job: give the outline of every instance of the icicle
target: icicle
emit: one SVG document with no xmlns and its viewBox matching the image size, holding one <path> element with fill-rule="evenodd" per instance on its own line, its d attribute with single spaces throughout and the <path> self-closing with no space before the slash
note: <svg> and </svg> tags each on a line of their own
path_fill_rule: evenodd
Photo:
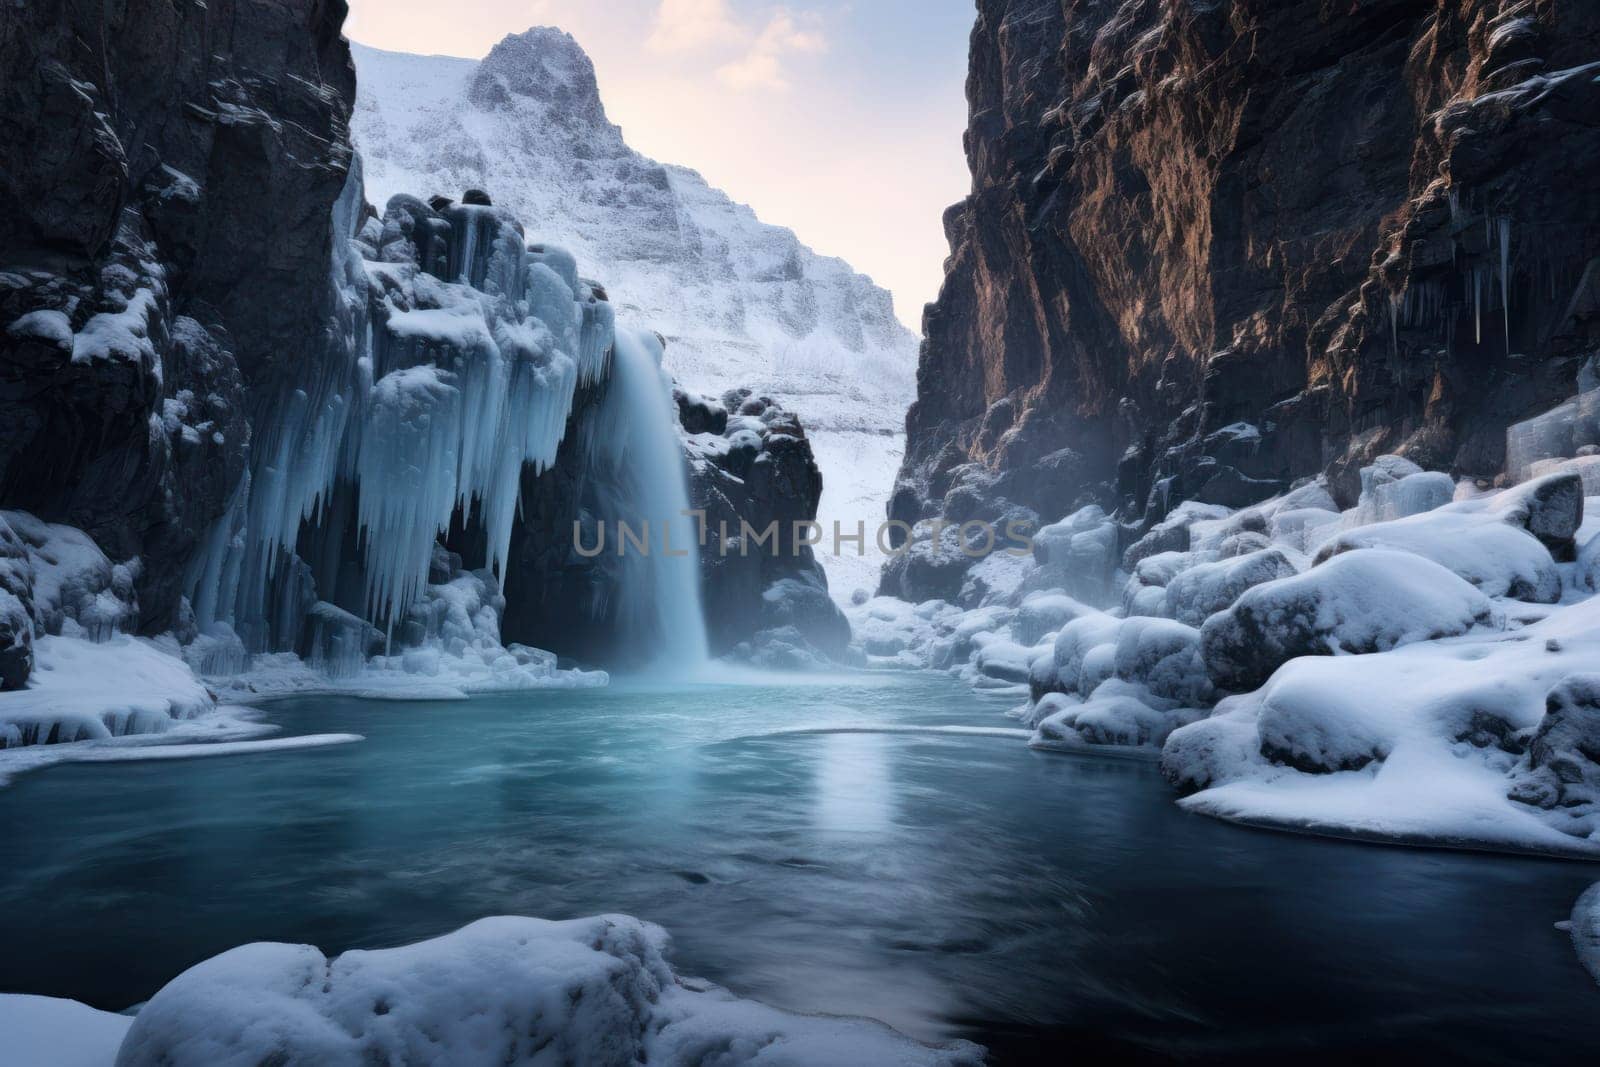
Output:
<svg viewBox="0 0 1600 1067">
<path fill-rule="evenodd" d="M 1501 291 L 1504 314 L 1506 349 L 1508 356 L 1511 351 L 1510 305 L 1509 294 L 1510 248 L 1512 222 L 1508 216 L 1498 219 Z"/>
<path fill-rule="evenodd" d="M 1473 291 L 1473 298 L 1475 325 L 1475 343 L 1481 345 L 1482 341 L 1481 323 L 1482 313 L 1482 280 L 1480 268 L 1473 267 L 1471 276 Z"/>
</svg>

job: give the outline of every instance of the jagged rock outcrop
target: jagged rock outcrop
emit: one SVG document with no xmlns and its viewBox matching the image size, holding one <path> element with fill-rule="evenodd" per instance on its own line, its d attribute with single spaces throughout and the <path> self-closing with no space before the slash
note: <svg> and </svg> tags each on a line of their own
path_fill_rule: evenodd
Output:
<svg viewBox="0 0 1600 1067">
<path fill-rule="evenodd" d="M 144 630 L 165 630 L 176 622 L 184 569 L 204 530 L 220 515 L 243 474 L 260 390 L 315 358 L 331 316 L 332 207 L 350 168 L 347 125 L 355 78 L 341 30 L 346 7 L 342 0 L 211 0 L 207 5 L 135 0 L 113 5 L 31 0 L 0 17 L 0 140 L 6 164 L 0 171 L 0 281 L 0 503 L 85 530 L 115 559 L 143 558 L 138 593 Z"/>
<path fill-rule="evenodd" d="M 1185 499 L 1241 507 L 1324 470 L 1341 505 L 1354 503 L 1359 469 L 1381 453 L 1401 453 L 1426 467 L 1493 478 L 1503 466 L 1506 426 L 1570 396 L 1582 361 L 1600 346 L 1600 199 L 1591 195 L 1600 158 L 1600 6 L 1543 0 L 1236 0 L 1230 3 L 1166 3 L 1149 0 L 980 0 L 969 73 L 971 195 L 945 217 L 952 250 L 941 297 L 927 309 L 918 399 L 908 415 L 909 446 L 889 513 L 906 521 L 958 512 L 995 517 L 1025 506 L 1048 522 L 1087 502 L 1118 510 L 1130 541 Z"/>
<path fill-rule="evenodd" d="M 675 393 L 691 459 L 691 497 L 693 506 L 703 513 L 702 593 L 711 647 L 718 653 L 730 652 L 771 666 L 794 667 L 813 665 L 816 659 L 843 661 L 850 642 L 850 627 L 829 594 L 828 580 L 809 541 L 831 546 L 833 531 L 814 526 L 824 483 L 799 417 L 772 399 L 743 388 L 727 392 L 718 400 L 679 390 Z"/>
</svg>

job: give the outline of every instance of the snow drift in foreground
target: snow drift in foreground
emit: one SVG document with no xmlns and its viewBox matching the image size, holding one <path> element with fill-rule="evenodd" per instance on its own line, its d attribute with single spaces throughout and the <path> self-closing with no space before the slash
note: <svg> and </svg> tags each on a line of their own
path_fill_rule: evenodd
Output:
<svg viewBox="0 0 1600 1067">
<path fill-rule="evenodd" d="M 981 1065 L 982 1049 L 963 1042 L 934 1048 L 917 1043 L 872 1020 L 790 1014 L 739 998 L 713 985 L 677 977 L 664 958 L 666 931 L 630 917 L 616 915 L 559 922 L 510 917 L 486 919 L 441 938 L 397 949 L 349 952 L 330 960 L 313 947 L 266 943 L 243 946 L 201 963 L 170 982 L 131 1021 L 66 1002 L 32 997 L 0 997 L 0 1021 L 12 1021 L 27 1048 L 51 1051 L 43 1032 L 62 1026 L 78 1065 L 253 1067 L 262 1064 L 364 1065 L 374 1063 L 436 1064 L 460 1067 L 577 1063 L 599 1067 L 645 1063 L 842 1067 Z"/>
<path fill-rule="evenodd" d="M 117 1051 L 134 1020 L 130 1017 L 96 1010 L 74 1001 L 30 995 L 0 995 L 0 1029 L 9 1063 L 22 1067 L 108 1067 L 115 1062 Z"/>
<path fill-rule="evenodd" d="M 969 570 L 956 603 L 872 599 L 849 609 L 858 645 L 872 667 L 950 669 L 977 687 L 1015 693 L 1037 748 L 1156 758 L 1191 810 L 1244 823 L 1371 839 L 1600 858 L 1600 673 L 1600 548 L 1600 498 L 1586 501 L 1582 460 L 1548 466 L 1542 478 L 1494 494 L 1394 457 L 1383 457 L 1365 471 L 1359 506 L 1341 513 L 1321 482 L 1241 511 L 1189 502 L 1124 550 L 1114 519 L 1092 505 L 1039 532 L 1033 558 L 992 556 Z M 940 552 L 924 541 L 912 563 L 934 571 Z"/>
</svg>

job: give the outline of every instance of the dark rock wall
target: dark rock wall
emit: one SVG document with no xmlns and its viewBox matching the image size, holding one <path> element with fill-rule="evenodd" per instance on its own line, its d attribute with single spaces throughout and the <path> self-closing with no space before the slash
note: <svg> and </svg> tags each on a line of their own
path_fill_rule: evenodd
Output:
<svg viewBox="0 0 1600 1067">
<path fill-rule="evenodd" d="M 155 0 L 29 0 L 0 12 L 0 234 L 0 503 L 85 529 L 114 558 L 143 557 L 139 597 L 149 631 L 173 625 L 184 569 L 202 532 L 220 514 L 243 473 L 252 420 L 260 403 L 325 348 L 332 319 L 330 210 L 351 167 L 347 128 L 355 78 L 342 32 L 343 0 L 210 0 L 206 4 Z"/>
<path fill-rule="evenodd" d="M 761 659 L 776 667 L 814 666 L 814 659 L 844 660 L 850 640 L 850 628 L 829 594 L 825 571 L 808 544 L 805 527 L 815 521 L 824 483 L 799 416 L 772 399 L 743 388 L 727 392 L 718 400 L 676 392 L 681 422 L 690 439 L 692 506 L 704 513 L 705 535 L 701 549 L 702 599 L 712 652 Z"/>
<path fill-rule="evenodd" d="M 927 307 L 918 399 L 908 415 L 909 451 L 890 509 L 893 518 L 1000 516 L 1026 506 L 1048 522 L 1091 500 L 1147 526 L 1185 497 L 1240 506 L 1325 469 L 1342 504 L 1353 502 L 1359 465 L 1382 453 L 1401 452 L 1425 466 L 1492 478 L 1503 465 L 1505 425 L 1570 396 L 1580 364 L 1600 346 L 1600 65 L 1600 5 L 1559 0 L 981 0 L 972 38 L 967 146 L 974 191 L 945 216 L 952 251 L 939 301 Z"/>
</svg>

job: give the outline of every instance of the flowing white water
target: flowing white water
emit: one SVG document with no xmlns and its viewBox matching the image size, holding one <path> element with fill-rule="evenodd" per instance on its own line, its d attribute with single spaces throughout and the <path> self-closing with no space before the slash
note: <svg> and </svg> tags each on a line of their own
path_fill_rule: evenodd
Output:
<svg viewBox="0 0 1600 1067">
<path fill-rule="evenodd" d="M 671 410 L 671 391 L 661 366 L 662 346 L 654 334 L 616 328 L 612 382 L 603 423 L 604 446 L 615 461 L 625 492 L 624 513 L 615 517 L 638 537 L 637 541 L 624 538 L 620 525 L 610 530 L 607 551 L 621 554 L 624 563 L 619 616 L 629 648 L 649 651 L 647 658 L 678 673 L 706 662 L 709 656 L 700 598 L 697 526 L 690 514 L 686 465 Z M 649 548 L 641 552 L 640 540 Z"/>
</svg>

